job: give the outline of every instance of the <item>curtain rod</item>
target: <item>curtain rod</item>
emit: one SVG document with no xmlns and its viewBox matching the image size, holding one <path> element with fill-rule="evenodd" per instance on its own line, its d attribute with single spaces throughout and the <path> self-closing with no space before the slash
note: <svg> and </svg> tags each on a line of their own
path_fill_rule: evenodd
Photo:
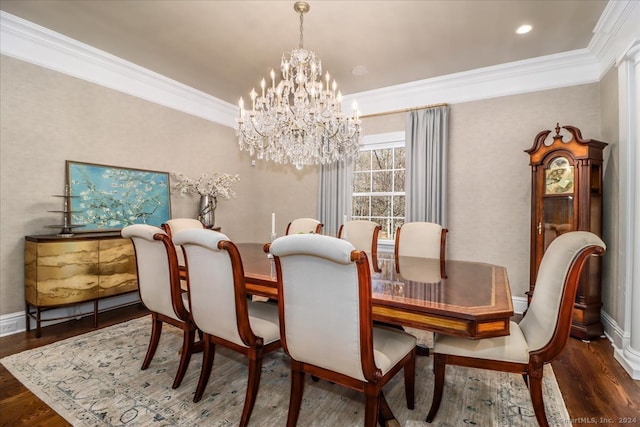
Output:
<svg viewBox="0 0 640 427">
<path fill-rule="evenodd" d="M 380 116 L 400 113 L 407 112 L 424 109 L 441 107 L 450 105 L 446 103 L 440 103 L 438 104 L 433 104 L 417 107 L 408 108 L 384 112 L 374 113 L 359 116 L 362 118 L 368 118 Z"/>
</svg>

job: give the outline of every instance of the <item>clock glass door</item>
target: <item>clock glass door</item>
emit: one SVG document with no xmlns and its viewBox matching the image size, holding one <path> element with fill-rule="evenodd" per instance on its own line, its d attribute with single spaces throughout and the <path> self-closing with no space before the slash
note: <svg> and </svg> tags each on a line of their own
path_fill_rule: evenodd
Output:
<svg viewBox="0 0 640 427">
<path fill-rule="evenodd" d="M 543 201 L 542 235 L 543 241 L 543 251 L 545 251 L 551 242 L 558 236 L 574 229 L 574 211 L 573 207 L 574 203 L 574 196 L 565 196 L 561 197 L 545 197 Z"/>
</svg>

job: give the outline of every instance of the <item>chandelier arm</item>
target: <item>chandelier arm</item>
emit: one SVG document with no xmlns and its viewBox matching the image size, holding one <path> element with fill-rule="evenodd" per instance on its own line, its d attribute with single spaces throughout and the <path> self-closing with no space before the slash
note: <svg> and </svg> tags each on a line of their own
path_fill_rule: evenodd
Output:
<svg viewBox="0 0 640 427">
<path fill-rule="evenodd" d="M 256 133 L 263 138 L 269 137 L 268 136 L 268 134 L 260 132 L 256 126 L 253 120 L 250 120 L 251 126 L 252 128 L 255 132 Z M 247 135 L 246 134 L 243 129 L 243 134 Z"/>
</svg>

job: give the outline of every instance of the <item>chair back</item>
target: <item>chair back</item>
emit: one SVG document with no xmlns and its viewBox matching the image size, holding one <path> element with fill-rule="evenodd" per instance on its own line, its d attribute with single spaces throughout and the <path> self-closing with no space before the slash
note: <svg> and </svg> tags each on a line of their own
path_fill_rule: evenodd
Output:
<svg viewBox="0 0 640 427">
<path fill-rule="evenodd" d="M 161 227 L 172 239 L 178 232 L 188 229 L 204 229 L 204 226 L 199 220 L 191 218 L 175 218 L 167 220 Z M 176 252 L 179 266 L 185 266 L 184 256 L 183 252 L 181 248 L 176 247 Z"/>
<path fill-rule="evenodd" d="M 378 236 L 381 229 L 380 225 L 372 221 L 364 220 L 353 220 L 347 222 L 341 226 L 338 233 L 338 237 L 348 241 L 352 243 L 356 250 L 365 251 L 369 258 L 373 271 L 380 271 L 377 260 L 377 254 Z"/>
<path fill-rule="evenodd" d="M 181 294 L 179 274 L 175 247 L 168 235 L 160 228 L 145 224 L 136 224 L 125 227 L 121 232 L 122 237 L 131 239 L 133 244 L 136 258 L 139 291 L 142 302 L 150 310 L 178 320 L 186 321 L 189 316 L 188 312 L 182 301 Z"/>
<path fill-rule="evenodd" d="M 286 235 L 296 234 L 300 234 L 302 233 L 307 234 L 311 233 L 320 234 L 322 230 L 323 225 L 318 220 L 311 218 L 298 218 L 289 223 L 286 230 Z"/>
<path fill-rule="evenodd" d="M 274 255 L 278 280 L 281 338 L 284 349 L 294 360 L 338 372 L 353 378 L 364 381 L 363 360 L 370 360 L 370 365 L 374 366 L 373 355 L 371 309 L 371 284 L 368 264 L 365 252 L 357 251 L 350 242 L 329 236 L 306 234 L 296 234 L 276 239 L 270 246 L 270 252 Z"/>
<path fill-rule="evenodd" d="M 195 324 L 204 332 L 245 347 L 253 343 L 254 337 L 250 331 L 249 324 L 243 266 L 238 250 L 226 235 L 215 231 L 203 229 L 186 229 L 174 235 L 174 243 L 183 247 L 185 251 L 188 275 L 189 297 L 192 317 Z M 244 340 L 239 331 L 239 323 L 246 325 Z"/>
<path fill-rule="evenodd" d="M 441 225 L 428 222 L 412 222 L 404 224 L 396 230 L 395 253 L 396 257 L 401 256 L 407 256 L 425 258 L 444 259 L 445 241 L 447 231 Z"/>
<path fill-rule="evenodd" d="M 545 253 L 539 267 L 534 294 L 525 315 L 519 324 L 529 346 L 530 353 L 540 352 L 543 360 L 550 360 L 560 353 L 566 344 L 569 336 L 575 298 L 582 269 L 591 254 L 603 254 L 606 247 L 602 240 L 593 233 L 584 231 L 573 231 L 561 235 L 552 241 Z M 594 258 L 591 262 L 600 262 Z"/>
</svg>

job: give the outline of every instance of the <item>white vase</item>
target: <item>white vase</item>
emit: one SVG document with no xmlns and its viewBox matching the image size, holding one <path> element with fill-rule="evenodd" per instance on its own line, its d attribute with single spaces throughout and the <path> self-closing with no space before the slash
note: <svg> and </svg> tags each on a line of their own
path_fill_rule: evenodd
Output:
<svg viewBox="0 0 640 427">
<path fill-rule="evenodd" d="M 201 195 L 199 206 L 199 214 L 198 218 L 206 228 L 213 228 L 215 224 L 215 210 L 217 205 L 217 201 L 215 196 L 207 195 Z"/>
</svg>

